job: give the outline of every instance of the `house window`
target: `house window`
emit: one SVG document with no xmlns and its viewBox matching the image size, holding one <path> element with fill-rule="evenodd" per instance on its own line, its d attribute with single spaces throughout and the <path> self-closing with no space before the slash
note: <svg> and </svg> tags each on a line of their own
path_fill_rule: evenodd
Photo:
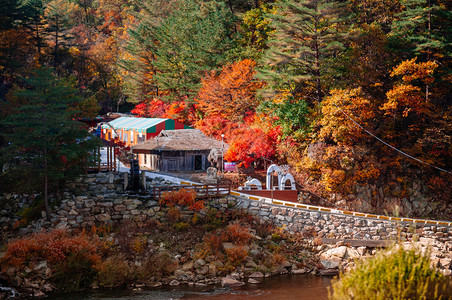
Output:
<svg viewBox="0 0 452 300">
<path fill-rule="evenodd" d="M 147 154 L 144 154 L 144 164 L 147 164 Z"/>
<path fill-rule="evenodd" d="M 123 135 L 123 140 L 124 142 L 128 142 L 128 135 L 129 134 L 125 133 Z"/>
<path fill-rule="evenodd" d="M 145 137 L 141 134 L 143 133 L 139 133 L 139 135 L 137 137 L 137 143 L 140 143 L 145 141 Z"/>
</svg>

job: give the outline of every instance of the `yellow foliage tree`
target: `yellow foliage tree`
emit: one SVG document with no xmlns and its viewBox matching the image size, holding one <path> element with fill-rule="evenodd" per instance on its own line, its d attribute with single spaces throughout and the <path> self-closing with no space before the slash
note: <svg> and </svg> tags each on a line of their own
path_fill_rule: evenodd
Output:
<svg viewBox="0 0 452 300">
<path fill-rule="evenodd" d="M 342 89 L 336 89 L 331 91 L 331 96 L 327 97 L 323 102 L 322 113 L 320 136 L 326 140 L 332 140 L 337 143 L 343 145 L 352 145 L 368 135 L 364 132 L 345 115 L 346 114 L 352 118 L 362 126 L 366 127 L 375 116 L 373 104 L 364 93 L 361 88 L 351 89 L 352 90 Z"/>
</svg>

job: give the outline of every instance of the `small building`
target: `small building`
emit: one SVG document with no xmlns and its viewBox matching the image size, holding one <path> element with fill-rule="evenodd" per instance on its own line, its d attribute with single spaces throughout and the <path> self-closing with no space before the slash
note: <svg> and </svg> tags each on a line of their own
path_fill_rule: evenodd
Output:
<svg viewBox="0 0 452 300">
<path fill-rule="evenodd" d="M 186 129 L 184 130 L 164 130 L 156 137 L 137 145 L 132 148 L 133 153 L 137 154 L 140 166 L 156 171 L 201 171 L 206 170 L 209 166 L 208 155 L 212 149 L 224 149 L 225 152 L 228 145 L 214 139 L 206 137 L 199 129 Z"/>
<path fill-rule="evenodd" d="M 126 117 L 120 117 L 101 126 L 101 137 L 105 140 L 110 141 L 118 137 L 120 141 L 124 142 L 126 146 L 133 146 L 157 136 L 162 130 L 166 130 L 187 129 L 192 127 L 190 127 L 174 120 L 165 118 L 148 118 Z"/>
</svg>

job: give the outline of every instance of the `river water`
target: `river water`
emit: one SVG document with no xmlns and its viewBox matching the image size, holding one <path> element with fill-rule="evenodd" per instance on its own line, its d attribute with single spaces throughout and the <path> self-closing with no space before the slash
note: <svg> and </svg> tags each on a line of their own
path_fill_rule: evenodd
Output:
<svg viewBox="0 0 452 300">
<path fill-rule="evenodd" d="M 76 300 L 87 299 L 98 300 L 129 299 L 133 300 L 156 299 L 160 300 L 173 299 L 201 299 L 230 300 L 252 299 L 287 300 L 297 299 L 310 300 L 324 300 L 328 299 L 328 293 L 327 288 L 330 284 L 332 278 L 307 275 L 284 275 L 270 278 L 264 278 L 261 284 L 247 284 L 241 287 L 231 288 L 223 288 L 219 286 L 193 287 L 183 285 L 175 287 L 164 287 L 139 291 L 134 291 L 125 289 L 103 290 L 99 290 L 91 293 L 63 294 L 55 294 L 46 299 L 57 300 Z"/>
</svg>

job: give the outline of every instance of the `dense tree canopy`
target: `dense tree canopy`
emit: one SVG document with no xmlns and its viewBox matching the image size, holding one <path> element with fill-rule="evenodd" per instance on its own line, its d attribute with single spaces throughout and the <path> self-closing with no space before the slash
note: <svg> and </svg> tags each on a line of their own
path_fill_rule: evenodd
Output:
<svg viewBox="0 0 452 300">
<path fill-rule="evenodd" d="M 253 164 L 261 158 L 289 164 L 305 174 L 306 182 L 315 183 L 325 191 L 346 193 L 365 183 L 383 187 L 388 181 L 407 182 L 416 176 L 426 182 L 433 193 L 452 193 L 450 171 L 452 167 L 451 47 L 452 37 L 450 29 L 451 11 L 450 0 L 359 0 L 337 1 L 315 0 L 205 0 L 135 1 L 105 0 L 5 0 L 0 11 L 0 101 L 2 117 L 29 107 L 19 90 L 27 90 L 30 84 L 22 78 L 34 78 L 32 71 L 41 67 L 54 67 L 54 75 L 40 81 L 51 85 L 54 76 L 63 82 L 70 82 L 75 95 L 83 99 L 70 107 L 80 117 L 115 111 L 131 112 L 139 116 L 172 118 L 200 129 L 212 137 L 224 138 L 231 146 L 226 158 L 245 164 Z M 11 123 L 0 134 L 1 153 L 7 149 L 6 136 L 16 126 Z"/>
</svg>

